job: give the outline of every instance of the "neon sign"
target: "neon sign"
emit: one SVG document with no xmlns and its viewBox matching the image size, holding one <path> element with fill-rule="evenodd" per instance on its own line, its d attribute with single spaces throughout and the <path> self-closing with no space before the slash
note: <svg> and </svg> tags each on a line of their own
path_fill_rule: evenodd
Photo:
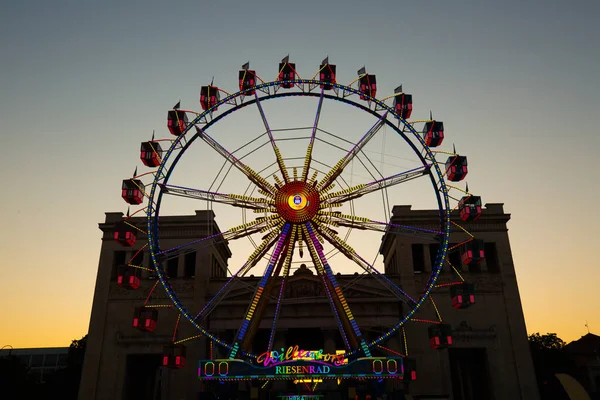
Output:
<svg viewBox="0 0 600 400">
<path fill-rule="evenodd" d="M 283 358 L 277 357 L 271 357 L 271 353 L 262 356 L 260 363 L 234 359 L 200 360 L 198 366 L 198 378 L 202 380 L 218 380 L 222 381 L 235 380 L 305 380 L 350 378 L 355 377 L 377 379 L 387 379 L 392 378 L 403 379 L 404 373 L 403 357 L 370 357 L 360 358 L 356 360 L 337 365 L 335 359 L 333 363 L 324 362 L 325 357 L 317 358 L 322 352 L 309 353 L 310 359 L 296 359 L 292 358 L 294 348 L 289 351 L 290 359 L 284 359 L 289 352 L 283 352 Z M 306 353 L 298 353 L 305 357 Z"/>
<path fill-rule="evenodd" d="M 256 360 L 258 364 L 261 364 L 265 367 L 278 365 L 295 360 L 320 361 L 337 366 L 347 363 L 347 361 L 342 354 L 332 354 L 324 353 L 322 349 L 317 351 L 311 350 L 303 350 L 299 349 L 298 344 L 294 346 L 290 346 L 286 351 L 283 347 L 280 352 L 275 350 L 270 352 L 265 352 L 259 355 Z"/>
<path fill-rule="evenodd" d="M 305 365 L 297 365 L 291 366 L 275 366 L 275 374 L 278 375 L 284 374 L 287 375 L 305 375 L 324 374 L 328 374 L 331 370 L 330 366 L 325 365 L 321 366 Z"/>
</svg>

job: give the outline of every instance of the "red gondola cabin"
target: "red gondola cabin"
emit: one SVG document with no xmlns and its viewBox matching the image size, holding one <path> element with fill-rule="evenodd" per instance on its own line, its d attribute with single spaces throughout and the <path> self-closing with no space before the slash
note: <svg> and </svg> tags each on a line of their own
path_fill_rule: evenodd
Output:
<svg viewBox="0 0 600 400">
<path fill-rule="evenodd" d="M 453 307 L 459 309 L 463 309 L 469 307 L 475 303 L 475 289 L 474 284 L 464 282 L 457 285 L 450 286 L 450 293 Z"/>
<path fill-rule="evenodd" d="M 156 308 L 142 307 L 136 307 L 134 311 L 133 322 L 133 327 L 141 331 L 147 332 L 151 332 L 155 330 L 157 323 L 158 311 Z"/>
<path fill-rule="evenodd" d="M 406 119 L 411 117 L 413 107 L 412 94 L 401 93 L 394 96 L 394 109 L 396 113 L 401 117 L 399 118 Z"/>
<path fill-rule="evenodd" d="M 206 110 L 213 107 L 218 103 L 220 99 L 219 90 L 216 86 L 202 86 L 200 93 L 200 103 L 203 110 Z M 214 110 L 218 110 L 217 106 Z"/>
<path fill-rule="evenodd" d="M 133 179 L 128 179 L 122 181 L 122 198 L 129 204 L 137 205 L 143 203 L 144 195 L 142 189 L 144 188 L 144 184 L 141 180 Z"/>
<path fill-rule="evenodd" d="M 377 90 L 376 75 L 372 74 L 363 74 L 359 79 L 359 84 L 360 100 L 366 100 L 368 96 L 375 98 Z"/>
<path fill-rule="evenodd" d="M 162 153 L 162 149 L 160 143 L 156 141 L 151 141 L 147 142 L 141 142 L 141 148 L 140 159 L 146 166 L 151 167 L 156 167 L 160 165 Z"/>
<path fill-rule="evenodd" d="M 163 347 L 163 354 L 162 365 L 170 368 L 179 369 L 184 367 L 185 365 L 186 347 L 183 345 L 168 344 Z"/>
<path fill-rule="evenodd" d="M 136 243 L 137 235 L 136 229 L 122 221 L 115 225 L 114 236 L 114 240 L 120 244 L 125 247 L 131 247 Z"/>
<path fill-rule="evenodd" d="M 431 347 L 434 349 L 442 349 L 453 344 L 452 335 L 452 330 L 450 325 L 446 324 L 436 324 L 429 326 L 428 331 L 430 342 Z"/>
<path fill-rule="evenodd" d="M 415 381 L 417 378 L 416 363 L 416 359 L 408 357 L 404 357 L 403 359 L 402 374 L 403 372 L 402 380 L 405 381 Z"/>
<path fill-rule="evenodd" d="M 478 264 L 485 258 L 484 247 L 484 241 L 479 239 L 475 239 L 465 243 L 462 247 L 462 253 L 461 257 L 464 264 L 469 266 Z"/>
<path fill-rule="evenodd" d="M 180 136 L 185 130 L 187 128 L 188 122 L 187 114 L 181 110 L 170 110 L 167 117 L 168 119 L 167 124 L 168 128 L 172 135 L 176 136 Z"/>
<path fill-rule="evenodd" d="M 255 70 L 248 70 L 244 69 L 239 71 L 239 87 L 240 91 L 246 90 L 245 95 L 254 95 L 255 93 L 254 87 L 256 86 L 256 75 Z"/>
<path fill-rule="evenodd" d="M 296 64 L 294 63 L 283 62 L 279 64 L 279 73 L 278 80 L 283 82 L 279 85 L 283 88 L 290 88 L 294 87 L 294 83 L 288 82 L 284 82 L 296 79 L 296 74 L 295 70 Z"/>
<path fill-rule="evenodd" d="M 463 180 L 466 176 L 468 172 L 467 165 L 467 160 L 466 156 L 454 155 L 447 159 L 445 164 L 446 170 L 446 174 L 447 178 L 451 181 L 456 182 Z"/>
<path fill-rule="evenodd" d="M 444 127 L 443 122 L 439 121 L 430 121 L 426 122 L 423 130 L 423 137 L 425 142 L 427 146 L 432 147 L 436 147 L 442 144 L 444 137 Z"/>
<path fill-rule="evenodd" d="M 122 265 L 117 267 L 117 282 L 119 286 L 130 290 L 134 290 L 140 288 L 141 273 L 141 269 L 129 266 L 130 265 Z"/>
<path fill-rule="evenodd" d="M 480 196 L 474 196 L 470 195 L 464 197 L 460 200 L 458 209 L 461 220 L 467 222 L 471 221 L 475 221 L 481 216 L 482 212 L 482 204 Z"/>
<path fill-rule="evenodd" d="M 325 90 L 332 90 L 332 84 L 336 84 L 336 65 L 326 64 L 322 64 L 320 67 L 320 81 L 325 82 L 319 86 Z"/>
</svg>

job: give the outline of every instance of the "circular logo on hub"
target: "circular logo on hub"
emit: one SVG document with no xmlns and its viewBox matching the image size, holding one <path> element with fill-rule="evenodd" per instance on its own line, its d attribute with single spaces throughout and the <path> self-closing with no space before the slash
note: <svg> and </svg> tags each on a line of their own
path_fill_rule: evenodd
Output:
<svg viewBox="0 0 600 400">
<path fill-rule="evenodd" d="M 307 201 L 306 197 L 302 194 L 294 194 L 296 195 L 289 196 L 288 201 L 289 206 L 294 210 L 298 210 L 302 209 L 307 206 Z"/>
</svg>

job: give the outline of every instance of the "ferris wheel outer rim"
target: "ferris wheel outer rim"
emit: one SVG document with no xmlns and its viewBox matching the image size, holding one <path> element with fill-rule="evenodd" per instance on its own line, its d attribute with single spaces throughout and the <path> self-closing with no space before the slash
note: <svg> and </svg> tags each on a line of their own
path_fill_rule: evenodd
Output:
<svg viewBox="0 0 600 400">
<path fill-rule="evenodd" d="M 159 182 L 167 182 L 179 159 L 192 142 L 198 137 L 197 133 L 191 138 L 177 155 L 174 161 L 169 167 L 166 175 L 160 176 L 169 156 L 193 126 L 195 126 L 219 107 L 223 105 L 230 105 L 229 101 L 245 95 L 250 90 L 259 90 L 265 88 L 276 87 L 283 83 L 318 85 L 326 83 L 332 87 L 352 94 L 361 95 L 358 90 L 344 85 L 317 80 L 295 79 L 296 80 L 264 82 L 249 89 L 242 90 L 225 97 L 210 108 L 199 114 L 193 121 L 189 122 L 184 132 L 175 139 L 163 158 L 156 171 L 148 198 L 147 217 L 147 237 L 149 250 L 154 268 L 160 282 L 173 304 L 186 319 L 199 331 L 206 337 L 229 350 L 233 347 L 230 343 L 223 341 L 196 322 L 163 275 L 156 258 L 157 254 L 154 247 L 159 248 L 158 229 L 158 217 L 163 191 L 159 191 L 156 206 L 153 206 L 154 194 Z M 368 101 L 372 102 L 390 113 L 414 135 L 423 147 L 425 153 L 429 158 L 439 180 L 436 184 L 434 175 L 429 171 L 430 178 L 438 201 L 438 211 L 440 211 L 440 223 L 443 234 L 435 265 L 423 293 L 410 311 L 403 316 L 400 321 L 389 330 L 367 344 L 369 349 L 390 337 L 407 322 L 428 298 L 435 285 L 447 254 L 450 230 L 450 208 L 448 191 L 445 181 L 435 157 L 422 138 L 412 125 L 398 115 L 393 108 L 389 106 L 382 101 L 366 95 Z M 246 102 L 235 105 L 206 123 L 205 127 L 209 127 L 221 119 L 238 110 L 261 100 L 268 100 L 283 97 L 301 96 L 314 97 L 318 95 L 311 90 L 299 92 L 279 92 L 275 90 L 273 94 L 269 94 L 257 99 L 251 99 Z M 325 98 L 352 105 L 373 115 L 381 117 L 376 111 L 348 98 L 324 94 Z M 410 146 L 424 165 L 426 160 L 415 147 L 414 143 L 405 136 L 403 131 L 390 122 L 386 116 L 385 123 L 396 131 Z M 359 348 L 344 354 L 345 357 L 351 357 L 363 349 Z M 252 353 L 242 351 L 243 355 L 250 358 L 256 358 Z M 152 216 L 155 209 L 156 217 Z M 440 191 L 444 202 L 440 197 Z"/>
</svg>

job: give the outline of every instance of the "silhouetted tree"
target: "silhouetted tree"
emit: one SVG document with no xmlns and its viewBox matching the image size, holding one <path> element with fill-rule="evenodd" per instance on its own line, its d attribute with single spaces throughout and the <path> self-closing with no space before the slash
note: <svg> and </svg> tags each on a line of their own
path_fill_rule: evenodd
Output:
<svg viewBox="0 0 600 400">
<path fill-rule="evenodd" d="M 543 351 L 541 350 L 560 350 L 564 348 L 566 344 L 563 340 L 558 337 L 556 333 L 548 333 L 544 335 L 540 335 L 539 333 L 534 333 L 536 334 L 529 335 L 528 340 L 532 349 Z"/>
<path fill-rule="evenodd" d="M 553 396 L 552 392 L 556 395 L 555 388 L 553 389 L 555 379 L 554 376 L 557 373 L 565 373 L 570 375 L 579 380 L 579 374 L 574 362 L 564 348 L 567 344 L 554 333 L 548 333 L 541 336 L 538 332 L 528 336 L 530 348 L 538 385 L 542 399 L 551 397 L 545 397 L 548 395 Z"/>
</svg>

